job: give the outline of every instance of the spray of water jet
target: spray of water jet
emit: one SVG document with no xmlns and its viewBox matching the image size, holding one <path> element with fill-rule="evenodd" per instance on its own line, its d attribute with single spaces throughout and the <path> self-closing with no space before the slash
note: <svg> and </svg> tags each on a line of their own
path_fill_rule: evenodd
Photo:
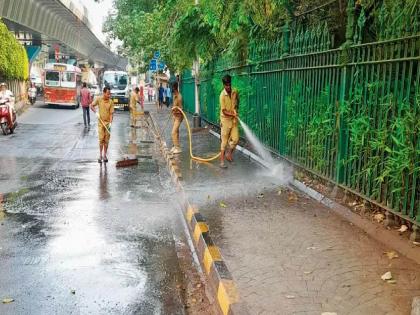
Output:
<svg viewBox="0 0 420 315">
<path fill-rule="evenodd" d="M 292 172 L 291 168 L 287 166 L 283 163 L 276 161 L 272 158 L 271 154 L 264 146 L 258 138 L 252 131 L 243 121 L 239 119 L 240 124 L 244 131 L 246 137 L 256 152 L 256 153 L 265 163 L 268 167 L 268 172 L 263 174 L 277 179 L 281 184 L 287 184 L 291 180 L 292 176 Z"/>
</svg>

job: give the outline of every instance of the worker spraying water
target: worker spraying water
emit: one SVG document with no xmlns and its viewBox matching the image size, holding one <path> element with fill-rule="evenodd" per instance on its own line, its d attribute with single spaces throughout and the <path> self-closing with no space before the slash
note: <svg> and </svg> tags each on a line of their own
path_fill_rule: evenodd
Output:
<svg viewBox="0 0 420 315">
<path fill-rule="evenodd" d="M 222 79 L 223 85 L 224 87 L 220 95 L 220 115 L 221 137 L 220 168 L 226 168 L 225 159 L 230 162 L 233 162 L 233 154 L 239 140 L 238 117 L 237 113 L 239 101 L 239 96 L 237 91 L 232 89 L 231 82 L 231 75 L 225 75 Z"/>
</svg>

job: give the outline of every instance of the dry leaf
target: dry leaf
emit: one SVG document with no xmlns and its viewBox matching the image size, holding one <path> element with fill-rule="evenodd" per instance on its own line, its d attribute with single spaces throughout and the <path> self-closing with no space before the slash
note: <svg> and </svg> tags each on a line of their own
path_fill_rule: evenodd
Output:
<svg viewBox="0 0 420 315">
<path fill-rule="evenodd" d="M 227 207 L 225 203 L 221 202 L 220 201 L 220 205 L 219 203 L 220 207 L 225 208 Z"/>
<path fill-rule="evenodd" d="M 5 304 L 11 303 L 15 301 L 14 300 L 13 298 L 7 298 L 3 299 L 2 303 Z"/>
<path fill-rule="evenodd" d="M 308 274 L 307 275 L 312 273 L 314 271 L 304 271 L 304 274 Z"/>
<path fill-rule="evenodd" d="M 408 229 L 409 228 L 405 225 L 401 225 L 400 229 L 398 231 L 401 233 L 403 233 L 407 231 Z"/>
<path fill-rule="evenodd" d="M 282 194 L 282 190 L 281 189 L 276 193 L 279 195 L 281 195 Z"/>
<path fill-rule="evenodd" d="M 313 246 L 310 247 L 307 247 L 307 250 L 314 250 L 317 248 Z"/>
<path fill-rule="evenodd" d="M 398 258 L 399 257 L 397 253 L 394 251 L 390 251 L 383 253 L 390 259 Z"/>
<path fill-rule="evenodd" d="M 293 299 L 296 297 L 292 295 L 286 295 L 286 298 L 289 299 Z"/>
<path fill-rule="evenodd" d="M 202 285 L 200 283 L 196 285 L 196 288 L 201 288 Z"/>
<path fill-rule="evenodd" d="M 378 213 L 374 215 L 374 220 L 378 222 L 379 223 L 383 222 L 385 218 L 384 214 L 380 213 Z"/>
<path fill-rule="evenodd" d="M 391 284 L 395 284 L 398 282 L 396 280 L 392 279 L 391 280 L 387 280 L 387 283 Z"/>
<path fill-rule="evenodd" d="M 295 195 L 297 194 L 293 192 L 289 192 L 288 195 L 288 200 L 291 201 L 297 201 L 298 199 L 297 195 Z"/>
<path fill-rule="evenodd" d="M 392 279 L 392 275 L 390 271 L 387 272 L 381 276 L 381 279 L 385 281 L 390 280 Z"/>
</svg>

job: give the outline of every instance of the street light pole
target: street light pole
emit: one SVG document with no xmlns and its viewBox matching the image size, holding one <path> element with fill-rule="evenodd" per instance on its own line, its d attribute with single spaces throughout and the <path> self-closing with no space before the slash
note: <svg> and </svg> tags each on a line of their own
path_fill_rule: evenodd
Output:
<svg viewBox="0 0 420 315">
<path fill-rule="evenodd" d="M 199 71 L 200 69 L 199 56 L 197 55 L 196 59 L 193 64 L 194 75 L 195 77 L 195 112 L 193 116 L 193 127 L 196 128 L 200 128 L 201 126 L 200 110 L 199 99 Z M 199 4 L 199 0 L 195 0 L 195 5 L 198 6 Z"/>
</svg>

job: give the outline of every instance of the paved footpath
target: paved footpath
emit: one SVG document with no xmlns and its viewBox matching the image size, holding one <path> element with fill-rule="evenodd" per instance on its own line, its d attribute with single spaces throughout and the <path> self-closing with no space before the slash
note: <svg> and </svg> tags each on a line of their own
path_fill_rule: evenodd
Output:
<svg viewBox="0 0 420 315">
<path fill-rule="evenodd" d="M 390 259 L 383 253 L 391 250 L 337 215 L 329 209 L 304 195 L 292 191 L 281 185 L 287 174 L 281 170 L 272 176 L 255 163 L 238 152 L 235 156 L 235 162 L 226 170 L 218 169 L 218 163 L 206 164 L 191 162 L 188 155 L 186 127 L 184 123 L 181 129 L 183 152 L 177 160 L 182 171 L 183 183 L 191 201 L 208 220 L 211 235 L 219 247 L 239 289 L 240 298 L 247 304 L 250 314 L 321 314 L 326 311 L 338 314 L 410 314 L 412 297 L 420 295 L 420 268 L 416 263 L 404 257 Z M 194 134 L 194 154 L 205 156 L 218 151 L 220 141 L 205 130 Z M 152 111 L 159 125 L 163 128 L 169 112 L 165 109 L 159 113 Z M 387 283 L 380 278 L 386 271 L 391 271 L 396 283 Z M 170 136 L 171 122 L 164 132 L 168 145 L 171 144 Z"/>
</svg>

